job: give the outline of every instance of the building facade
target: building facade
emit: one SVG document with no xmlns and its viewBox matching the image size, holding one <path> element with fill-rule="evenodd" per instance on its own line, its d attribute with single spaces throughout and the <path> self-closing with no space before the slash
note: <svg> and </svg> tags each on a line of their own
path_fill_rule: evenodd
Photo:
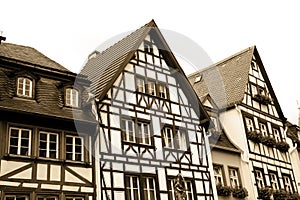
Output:
<svg viewBox="0 0 300 200">
<path fill-rule="evenodd" d="M 30 47 L 1 42 L 0 47 L 0 136 L 1 140 L 0 153 L 0 200 L 88 200 L 93 199 L 95 192 L 94 175 L 94 161 L 91 153 L 93 149 L 92 141 L 94 140 L 96 129 L 96 124 L 93 116 L 90 111 L 90 105 L 87 101 L 87 89 L 90 82 L 83 78 L 77 78 L 77 84 L 73 85 L 77 75 L 73 73 L 36 50 Z"/>
<path fill-rule="evenodd" d="M 226 200 L 240 199 L 244 199 L 249 196 L 249 193 L 247 187 L 246 189 L 244 183 L 248 180 L 245 180 L 243 175 L 244 173 L 242 166 L 241 150 L 229 140 L 228 135 L 225 131 L 220 121 L 219 116 L 219 110 L 216 104 L 210 96 L 209 94 L 208 94 L 200 98 L 203 105 L 205 109 L 209 115 L 214 126 L 209 129 L 209 141 L 211 149 L 212 162 L 213 164 L 214 178 L 217 190 L 218 198 L 219 200 L 228 199 Z"/>
<path fill-rule="evenodd" d="M 170 199 L 168 200 L 183 199 L 193 200 L 200 199 L 216 199 L 212 175 L 212 166 L 206 134 L 210 121 L 208 116 L 171 51 L 153 20 L 124 38 L 103 52 L 94 52 L 81 72 L 91 80 L 92 91 L 95 95 L 98 110 L 100 131 L 96 146 L 99 150 L 97 165 L 97 185 L 98 199 L 138 200 L 144 199 L 159 200 Z"/>
<path fill-rule="evenodd" d="M 190 75 L 189 79 L 200 97 L 208 93 L 215 102 L 219 110 L 219 116 L 221 123 L 229 138 L 242 152 L 242 164 L 243 175 L 245 180 L 244 185 L 249 191 L 249 199 L 266 198 L 272 194 L 271 190 L 272 188 L 274 198 L 279 192 L 274 191 L 284 190 L 288 193 L 297 193 L 297 188 L 295 178 L 288 150 L 289 146 L 286 141 L 285 125 L 286 119 L 283 114 L 256 47 L 255 46 L 246 49 L 199 72 Z"/>
</svg>

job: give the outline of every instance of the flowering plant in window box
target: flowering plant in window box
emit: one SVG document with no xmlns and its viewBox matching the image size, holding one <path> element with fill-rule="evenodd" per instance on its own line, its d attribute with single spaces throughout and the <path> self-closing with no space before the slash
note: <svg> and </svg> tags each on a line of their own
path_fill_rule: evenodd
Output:
<svg viewBox="0 0 300 200">
<path fill-rule="evenodd" d="M 258 199 L 265 200 L 270 200 L 271 198 L 272 192 L 270 188 L 266 187 L 261 187 L 263 188 L 259 188 L 258 193 Z"/>
<path fill-rule="evenodd" d="M 292 193 L 294 194 L 289 194 L 287 199 L 290 200 L 300 200 L 300 195 L 297 193 Z"/>
<path fill-rule="evenodd" d="M 263 142 L 262 141 L 262 139 L 263 137 L 261 133 L 256 131 L 249 131 L 247 134 L 247 138 L 255 143 Z"/>
<path fill-rule="evenodd" d="M 275 145 L 275 146 L 279 151 L 283 152 L 287 152 L 288 151 L 290 146 L 289 145 L 288 143 L 284 141 L 279 141 L 281 142 L 277 142 Z"/>
<path fill-rule="evenodd" d="M 266 136 L 262 138 L 262 143 L 267 146 L 270 147 L 274 147 L 275 143 L 276 145 L 276 141 L 273 137 L 267 136 Z"/>
<path fill-rule="evenodd" d="M 270 104 L 272 100 L 272 99 L 265 95 L 261 94 L 257 94 L 252 98 L 255 100 L 263 104 Z"/>
<path fill-rule="evenodd" d="M 247 197 L 248 196 L 248 192 L 246 188 L 240 187 L 235 187 L 237 188 L 232 188 L 232 196 L 236 198 L 243 199 Z"/>
<path fill-rule="evenodd" d="M 231 192 L 231 187 L 222 185 L 220 184 L 219 184 L 216 186 L 217 190 L 217 194 L 220 196 L 230 196 Z"/>
<path fill-rule="evenodd" d="M 288 194 L 285 190 L 281 189 L 279 190 L 277 190 L 273 191 L 273 199 L 276 200 L 285 200 L 288 196 Z"/>
</svg>

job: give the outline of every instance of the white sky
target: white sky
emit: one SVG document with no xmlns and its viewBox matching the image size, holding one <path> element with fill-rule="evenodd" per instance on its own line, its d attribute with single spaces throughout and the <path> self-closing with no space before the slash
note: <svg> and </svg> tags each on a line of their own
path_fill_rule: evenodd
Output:
<svg viewBox="0 0 300 200">
<path fill-rule="evenodd" d="M 88 54 L 105 41 L 118 34 L 136 29 L 154 19 L 160 29 L 168 29 L 179 33 L 191 39 L 201 46 L 214 62 L 221 60 L 250 46 L 256 45 L 285 116 L 293 123 L 297 123 L 298 113 L 296 99 L 300 100 L 299 84 L 300 70 L 298 61 L 300 42 L 300 19 L 299 4 L 297 0 L 278 1 L 244 0 L 208 0 L 181 1 L 155 0 L 146 1 L 136 0 L 128 1 L 120 0 L 101 1 L 93 0 L 25 0 L 11 0 L 7 1 L 0 1 L 0 29 L 7 38 L 6 42 L 33 47 L 52 59 L 74 72 L 79 72 Z"/>
</svg>

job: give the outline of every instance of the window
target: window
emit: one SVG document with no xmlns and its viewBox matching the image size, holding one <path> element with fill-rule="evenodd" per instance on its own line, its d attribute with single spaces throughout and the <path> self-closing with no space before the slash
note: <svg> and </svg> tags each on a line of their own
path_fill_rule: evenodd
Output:
<svg viewBox="0 0 300 200">
<path fill-rule="evenodd" d="M 126 119 L 122 119 L 121 122 L 122 132 L 123 137 L 123 141 L 132 142 L 136 142 L 136 138 L 134 125 L 134 121 L 132 120 Z"/>
<path fill-rule="evenodd" d="M 79 106 L 79 94 L 77 90 L 72 88 L 67 88 L 66 91 L 65 100 L 65 104 L 66 106 L 77 107 Z"/>
<path fill-rule="evenodd" d="M 210 118 L 213 123 L 214 127 L 216 131 L 219 131 L 217 118 L 215 117 L 210 117 Z"/>
<path fill-rule="evenodd" d="M 126 195 L 126 199 L 129 200 L 156 200 L 156 179 L 153 177 L 140 176 L 130 175 L 125 175 L 125 181 Z"/>
<path fill-rule="evenodd" d="M 155 82 L 151 81 L 148 81 L 146 85 L 146 92 L 147 94 L 155 96 L 156 95 L 156 91 Z"/>
<path fill-rule="evenodd" d="M 5 198 L 5 200 L 29 200 L 28 196 L 24 195 L 6 195 Z"/>
<path fill-rule="evenodd" d="M 39 196 L 38 195 L 37 200 L 57 200 L 58 198 L 54 196 Z"/>
<path fill-rule="evenodd" d="M 251 90 L 252 96 L 254 96 L 258 94 L 257 87 L 256 85 L 250 84 L 251 86 Z"/>
<path fill-rule="evenodd" d="M 279 129 L 275 128 L 273 128 L 273 133 L 274 137 L 277 142 L 281 141 L 280 136 L 280 134 Z"/>
<path fill-rule="evenodd" d="M 236 188 L 234 187 L 238 187 L 240 186 L 239 179 L 239 172 L 237 168 L 233 168 L 229 167 L 229 175 L 230 183 L 231 187 Z"/>
<path fill-rule="evenodd" d="M 268 134 L 267 125 L 263 123 L 260 122 L 259 124 L 260 130 L 263 136 L 268 136 Z"/>
<path fill-rule="evenodd" d="M 66 200 L 84 200 L 84 198 L 82 197 L 66 197 Z"/>
<path fill-rule="evenodd" d="M 186 200 L 194 200 L 194 185 L 192 181 L 193 180 L 186 179 L 188 180 L 184 180 L 184 187 L 183 185 L 186 195 Z M 167 179 L 168 191 L 169 199 L 172 200 L 177 200 L 176 195 L 176 191 L 175 193 L 176 188 L 176 184 L 177 180 L 176 178 L 169 178 Z"/>
<path fill-rule="evenodd" d="M 137 123 L 138 133 L 139 143 L 143 144 L 147 144 L 147 145 L 151 144 L 150 127 L 149 123 L 139 122 Z"/>
<path fill-rule="evenodd" d="M 163 130 L 163 134 L 165 147 L 171 148 L 174 149 L 186 150 L 187 149 L 186 132 L 183 130 L 175 130 L 175 132 L 172 128 L 168 127 L 165 127 Z"/>
<path fill-rule="evenodd" d="M 202 77 L 203 76 L 199 75 L 195 77 L 194 83 L 200 82 L 202 78 Z"/>
<path fill-rule="evenodd" d="M 290 175 L 282 175 L 284 186 L 285 190 L 289 192 L 293 192 L 291 181 L 291 179 Z"/>
<path fill-rule="evenodd" d="M 255 169 L 254 172 L 256 180 L 256 181 L 258 188 L 261 188 L 265 186 L 264 181 L 264 177 L 263 173 L 261 169 Z"/>
<path fill-rule="evenodd" d="M 40 157 L 51 158 L 58 158 L 58 143 L 59 145 L 58 139 L 58 135 L 57 133 L 41 132 L 40 133 L 39 150 L 39 155 Z"/>
<path fill-rule="evenodd" d="M 216 185 L 224 185 L 223 176 L 223 167 L 220 165 L 213 165 L 214 175 Z"/>
<path fill-rule="evenodd" d="M 32 80 L 31 80 L 28 78 L 23 77 L 19 77 L 17 80 L 17 95 L 19 96 L 26 97 L 30 97 L 31 99 L 32 95 L 32 90 L 33 84 Z"/>
<path fill-rule="evenodd" d="M 83 161 L 83 138 L 78 136 L 72 136 L 68 135 L 67 137 L 66 135 L 66 159 L 69 160 L 79 161 Z"/>
<path fill-rule="evenodd" d="M 253 60 L 251 62 L 252 69 L 254 70 L 258 70 L 256 62 Z"/>
<path fill-rule="evenodd" d="M 145 91 L 145 87 L 144 89 L 145 85 L 145 81 L 143 79 L 139 78 L 137 78 L 136 81 L 136 88 L 137 92 L 138 92 L 144 93 Z"/>
<path fill-rule="evenodd" d="M 165 85 L 159 84 L 157 86 L 158 97 L 166 99 L 167 97 L 167 89 Z"/>
<path fill-rule="evenodd" d="M 144 41 L 144 46 L 145 52 L 149 53 L 153 53 L 153 49 L 152 44 L 150 41 Z"/>
<path fill-rule="evenodd" d="M 247 130 L 247 131 L 251 132 L 249 131 L 254 131 L 254 126 L 253 119 L 249 118 L 246 117 L 245 119 Z"/>
<path fill-rule="evenodd" d="M 269 175 L 271 185 L 272 189 L 277 190 L 279 189 L 279 187 L 277 175 L 275 172 L 270 172 Z"/>
<path fill-rule="evenodd" d="M 9 149 L 9 154 L 13 154 L 18 155 L 28 156 L 30 155 L 31 147 L 31 130 L 29 129 L 25 129 L 21 128 L 11 127 L 10 130 Z"/>
</svg>

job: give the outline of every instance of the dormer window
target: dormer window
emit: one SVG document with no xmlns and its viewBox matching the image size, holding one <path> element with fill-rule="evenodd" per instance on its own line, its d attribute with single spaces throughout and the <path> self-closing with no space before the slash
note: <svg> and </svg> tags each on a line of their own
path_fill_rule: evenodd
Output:
<svg viewBox="0 0 300 200">
<path fill-rule="evenodd" d="M 66 106 L 75 107 L 79 107 L 79 94 L 78 90 L 77 90 L 73 88 L 67 88 L 65 92 L 66 93 L 65 96 L 65 104 Z"/>
<path fill-rule="evenodd" d="M 19 77 L 17 80 L 17 94 L 18 96 L 32 98 L 33 94 L 32 89 L 33 91 L 33 81 L 31 79 L 24 77 Z"/>
</svg>

